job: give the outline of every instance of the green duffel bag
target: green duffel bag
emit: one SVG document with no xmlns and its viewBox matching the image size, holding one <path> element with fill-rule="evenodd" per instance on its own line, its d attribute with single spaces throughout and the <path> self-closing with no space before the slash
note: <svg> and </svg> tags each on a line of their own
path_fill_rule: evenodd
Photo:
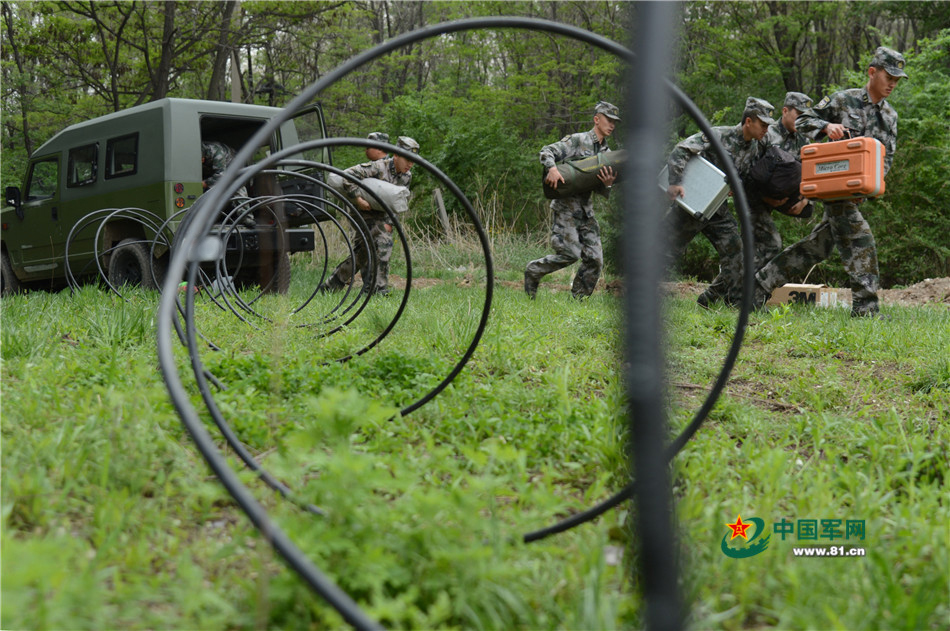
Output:
<svg viewBox="0 0 950 631">
<path fill-rule="evenodd" d="M 565 181 L 559 183 L 556 190 L 550 187 L 544 179 L 548 169 L 542 169 L 542 182 L 545 198 L 550 199 L 559 199 L 583 194 L 594 190 L 603 185 L 596 175 L 604 166 L 613 168 L 617 176 L 614 183 L 619 183 L 620 175 L 627 156 L 626 150 L 619 150 L 599 153 L 588 157 L 556 164 Z"/>
</svg>

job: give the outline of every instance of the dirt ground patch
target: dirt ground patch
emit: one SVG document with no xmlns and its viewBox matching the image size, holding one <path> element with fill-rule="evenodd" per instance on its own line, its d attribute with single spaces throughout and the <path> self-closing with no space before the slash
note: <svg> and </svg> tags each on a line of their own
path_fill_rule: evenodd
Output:
<svg viewBox="0 0 950 631">
<path fill-rule="evenodd" d="M 911 306 L 932 303 L 937 303 L 950 306 L 950 277 L 934 279 L 927 279 L 904 289 L 891 289 L 881 290 L 879 294 L 881 302 L 885 304 L 895 304 Z"/>
<path fill-rule="evenodd" d="M 950 307 L 950 276 L 945 278 L 927 279 L 906 288 L 880 290 L 879 297 L 882 304 L 910 306 L 929 304 L 938 304 Z M 698 296 L 708 285 L 706 283 L 690 281 L 664 283 L 663 287 L 666 293 L 680 297 Z M 538 291 L 561 292 L 570 292 L 570 285 L 566 283 L 543 282 Z M 618 294 L 622 285 L 618 280 L 605 282 L 602 278 L 597 285 L 598 290 Z M 426 288 L 440 284 L 446 281 L 427 278 L 414 278 L 413 288 Z M 523 288 L 522 281 L 497 281 L 497 285 L 517 290 Z M 405 279 L 395 276 L 390 276 L 391 284 L 400 289 L 405 287 Z M 471 278 L 455 281 L 462 286 L 472 284 Z"/>
<path fill-rule="evenodd" d="M 891 305 L 914 306 L 928 304 L 941 304 L 950 307 L 950 277 L 934 279 L 927 279 L 908 287 L 900 289 L 884 289 L 879 291 L 879 298 L 882 304 Z M 669 293 L 681 297 L 686 297 L 698 295 L 707 287 L 707 283 L 687 282 L 664 283 L 664 288 Z"/>
</svg>

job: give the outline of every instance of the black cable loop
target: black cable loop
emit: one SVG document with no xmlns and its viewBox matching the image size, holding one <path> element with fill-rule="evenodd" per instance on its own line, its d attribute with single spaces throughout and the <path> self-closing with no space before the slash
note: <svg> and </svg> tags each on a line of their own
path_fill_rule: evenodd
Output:
<svg viewBox="0 0 950 631">
<path fill-rule="evenodd" d="M 180 211 L 165 221 L 161 230 L 167 230 L 169 225 L 180 218 L 180 223 L 170 246 L 172 250 L 179 246 L 180 236 L 185 233 L 199 205 L 205 203 L 207 197 L 201 196 L 190 208 Z M 223 300 L 218 299 L 220 295 L 213 295 L 205 293 L 205 297 L 221 309 L 230 311 L 237 317 L 243 320 L 250 326 L 255 326 L 245 319 Z M 199 287 L 205 287 L 213 285 L 214 281 L 206 271 L 199 267 L 198 274 L 202 280 L 195 287 L 185 283 L 189 291 L 197 291 Z M 187 347 L 184 330 L 175 318 L 175 328 L 182 345 Z M 220 347 L 206 337 L 199 330 L 198 334 L 214 351 L 221 351 Z M 319 210 L 330 218 L 341 232 L 348 239 L 342 226 L 340 226 L 338 220 L 324 210 Z M 335 209 L 352 222 L 352 215 L 336 204 L 332 204 Z M 325 237 L 321 223 L 316 221 L 315 215 L 310 214 L 324 239 L 324 248 L 326 248 Z M 177 310 L 183 319 L 185 314 L 183 305 L 176 300 Z M 236 240 L 240 248 L 243 248 L 243 242 L 240 238 Z M 228 286 L 222 280 L 221 284 L 223 289 Z M 216 270 L 216 274 L 225 279 L 227 274 L 220 275 Z M 332 203 L 327 200 L 318 200 L 321 202 Z M 215 261 L 216 266 L 220 263 L 220 259 Z M 362 219 L 357 216 L 357 220 L 361 223 Z M 359 225 L 355 225 L 356 229 L 360 230 Z M 225 251 L 221 257 L 227 256 Z M 152 253 L 154 257 L 154 243 Z"/>
<path fill-rule="evenodd" d="M 667 462 L 671 461 L 699 429 L 722 392 L 740 350 L 751 309 L 754 280 L 753 241 L 750 211 L 741 182 L 735 167 L 708 121 L 697 106 L 678 88 L 668 81 L 668 87 L 678 102 L 694 120 L 706 136 L 724 166 L 742 226 L 741 236 L 743 247 L 743 291 L 736 327 L 730 347 L 718 376 L 704 402 L 691 421 L 665 450 Z M 567 530 L 592 520 L 627 499 L 631 498 L 636 491 L 636 480 L 631 480 L 623 489 L 592 507 L 545 528 L 527 533 L 522 538 L 526 544 Z"/>
<path fill-rule="evenodd" d="M 165 291 L 159 309 L 157 343 L 160 366 L 172 401 L 202 455 L 228 491 L 286 562 L 322 597 L 341 614 L 348 623 L 359 629 L 378 628 L 344 592 L 326 578 L 268 517 L 265 511 L 231 469 L 214 444 L 190 403 L 175 367 L 169 328 L 173 319 L 171 292 Z M 238 153 L 232 165 L 246 162 L 253 156 L 254 148 L 268 139 L 283 122 L 324 90 L 357 68 L 400 47 L 428 38 L 455 32 L 485 28 L 516 28 L 554 33 L 577 39 L 617 55 L 629 63 L 634 59 L 630 51 L 616 43 L 579 28 L 532 18 L 508 17 L 490 17 L 459 20 L 427 27 L 398 36 L 350 59 L 310 86 L 287 105 L 284 111 L 260 128 Z M 194 283 L 198 262 L 187 260 L 187 252 L 192 251 L 201 236 L 208 233 L 215 209 L 237 189 L 238 167 L 227 168 L 219 184 L 209 192 L 208 208 L 197 214 L 195 224 L 183 237 L 182 247 L 170 261 L 170 278 L 181 277 L 187 266 L 189 282 Z M 743 226 L 744 270 L 743 297 L 739 320 L 727 363 L 703 408 L 711 407 L 727 377 L 742 338 L 751 302 L 752 276 L 751 230 L 747 204 L 740 186 L 734 186 L 734 192 Z M 492 262 L 485 233 L 468 201 L 454 183 L 449 180 L 450 190 L 459 197 L 476 226 L 486 255 L 488 274 L 486 304 L 490 306 L 493 284 Z M 193 351 L 195 339 L 193 296 L 186 297 L 186 324 L 189 349 Z M 714 149 L 723 160 L 730 183 L 738 184 L 736 173 L 715 136 L 709 135 Z M 484 328 L 488 313 L 485 308 L 475 341 L 453 373 L 453 378 L 472 354 Z M 670 446 L 683 445 L 695 431 L 694 427 L 690 433 L 685 432 Z M 674 86 L 667 83 L 681 101 L 692 103 Z M 193 371 L 204 375 L 202 367 L 194 362 L 196 355 L 192 351 Z M 435 389 L 429 397 L 403 412 L 412 411 L 438 393 Z M 359 145 L 368 146 L 363 139 L 355 139 Z M 174 281 L 166 279 L 166 291 Z M 415 155 L 408 155 L 414 162 L 420 161 Z M 703 128 L 706 119 L 696 120 Z"/>
<path fill-rule="evenodd" d="M 72 293 L 79 290 L 80 284 L 73 271 L 70 261 L 70 252 L 76 239 L 84 230 L 95 222 L 99 222 L 93 238 L 94 258 L 80 272 L 81 276 L 94 262 L 100 278 L 110 291 L 127 301 L 126 297 L 109 280 L 107 271 L 102 268 L 102 259 L 112 253 L 118 247 L 113 245 L 100 253 L 99 246 L 103 230 L 109 222 L 119 219 L 135 222 L 142 226 L 144 230 L 150 230 L 155 233 L 154 239 L 143 239 L 136 242 L 148 245 L 153 254 L 156 244 L 169 245 L 171 236 L 165 229 L 166 225 L 157 214 L 145 209 L 129 207 L 102 209 L 90 212 L 72 226 L 66 240 L 64 248 L 64 261 L 67 283 Z M 155 265 L 150 265 L 149 272 L 156 287 L 160 284 L 156 275 Z"/>
<path fill-rule="evenodd" d="M 324 182 L 311 176 L 302 176 L 332 193 L 344 202 L 345 210 L 327 198 L 314 198 L 331 205 L 347 218 L 358 234 L 367 244 L 371 242 L 368 226 L 362 216 L 351 202 Z M 285 196 L 279 196 L 260 198 L 256 206 L 235 209 L 228 217 L 232 229 L 225 235 L 226 240 L 245 217 L 257 207 L 267 207 L 276 201 L 281 201 L 301 196 L 297 195 Z M 358 179 L 330 165 L 303 161 L 282 161 L 278 164 L 285 167 L 290 165 L 297 166 L 317 167 L 342 176 L 358 184 Z M 351 317 L 332 331 L 323 335 L 324 336 L 334 333 L 354 320 L 363 310 L 368 303 L 370 296 L 364 294 L 361 298 L 358 294 L 342 313 L 348 312 L 359 302 L 359 307 Z M 229 291 L 241 309 L 265 321 L 270 320 L 257 312 L 250 306 L 263 295 L 264 291 L 251 301 L 245 301 L 237 294 L 235 289 L 229 287 Z M 345 238 L 349 254 L 347 258 L 353 262 L 354 270 L 358 269 L 354 253 L 353 243 L 337 220 L 329 213 L 324 210 L 317 209 L 336 225 Z M 364 280 L 364 285 L 374 286 L 376 269 L 375 253 L 373 248 L 367 248 L 368 262 L 367 266 L 370 277 Z M 306 301 L 301 305 L 293 310 L 293 315 L 299 312 L 315 297 L 319 290 L 315 288 Z M 390 220 L 397 229 L 397 234 L 404 235 L 401 226 L 395 216 L 390 209 L 389 214 Z M 403 254 L 408 261 L 412 261 L 406 240 L 402 236 Z M 355 273 L 350 282 L 348 290 L 337 307 L 341 306 L 346 301 L 355 280 Z M 369 195 L 384 207 L 387 207 L 376 195 L 369 191 Z M 227 275 L 239 273 L 240 262 L 237 269 L 227 268 Z M 266 174 L 272 173 L 277 174 L 282 172 L 278 170 L 264 170 L 260 172 Z M 319 223 L 314 214 L 310 212 L 310 216 L 319 229 Z M 324 252 L 327 252 L 325 236 L 320 227 L 321 233 L 324 238 Z M 224 264 L 219 259 L 219 268 L 224 269 Z M 240 319 L 250 324 L 246 319 L 237 314 Z M 327 277 L 325 270 L 321 282 Z M 330 318 L 325 317 L 323 322 L 327 322 Z M 292 149 L 297 152 L 298 145 Z M 239 215 L 232 215 L 239 211 Z M 407 295 L 404 300 L 409 300 Z"/>
</svg>

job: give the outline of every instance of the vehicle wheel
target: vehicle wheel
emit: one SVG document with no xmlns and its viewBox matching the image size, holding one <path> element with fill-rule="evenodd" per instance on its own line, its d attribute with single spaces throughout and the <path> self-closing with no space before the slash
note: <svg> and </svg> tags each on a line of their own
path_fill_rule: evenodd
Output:
<svg viewBox="0 0 950 631">
<path fill-rule="evenodd" d="M 147 289 L 158 289 L 151 272 L 151 259 L 148 245 L 140 239 L 128 238 L 119 242 L 111 254 L 108 269 L 108 280 L 117 289 L 123 285 L 140 286 Z"/>
<path fill-rule="evenodd" d="M 21 284 L 13 272 L 11 264 L 7 253 L 4 250 L 0 255 L 3 259 L 0 262 L 0 295 L 5 296 L 11 295 L 17 293 L 21 290 Z"/>
</svg>

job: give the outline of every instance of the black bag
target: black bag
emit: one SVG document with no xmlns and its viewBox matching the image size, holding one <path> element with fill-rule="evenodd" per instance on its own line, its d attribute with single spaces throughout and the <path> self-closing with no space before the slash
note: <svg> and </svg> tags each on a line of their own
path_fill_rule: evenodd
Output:
<svg viewBox="0 0 950 631">
<path fill-rule="evenodd" d="M 798 195 L 801 181 L 801 164 L 795 156 L 777 146 L 771 145 L 751 168 L 748 177 L 749 183 L 760 195 L 778 199 Z"/>
<path fill-rule="evenodd" d="M 750 199 L 757 201 L 764 197 L 775 199 L 788 198 L 784 205 L 772 209 L 787 214 L 788 210 L 801 200 L 800 188 L 801 180 L 801 163 L 795 155 L 775 145 L 770 145 L 752 167 L 745 181 L 746 192 Z M 812 213 L 810 204 L 803 213 L 795 216 L 801 218 L 806 218 Z"/>
</svg>

